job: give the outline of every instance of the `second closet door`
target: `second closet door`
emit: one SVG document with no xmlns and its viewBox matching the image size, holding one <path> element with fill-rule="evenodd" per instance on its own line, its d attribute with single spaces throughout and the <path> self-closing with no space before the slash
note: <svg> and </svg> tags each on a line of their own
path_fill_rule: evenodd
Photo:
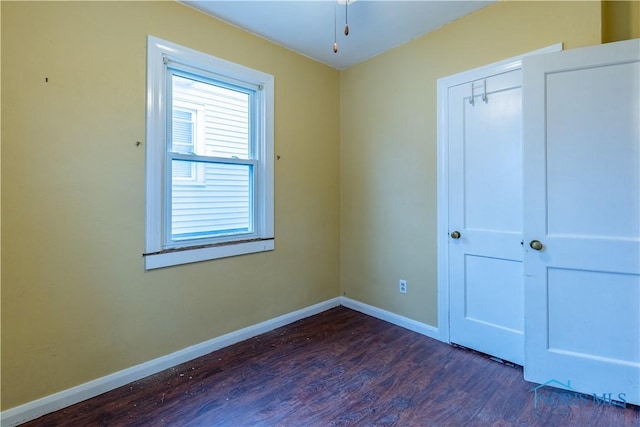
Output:
<svg viewBox="0 0 640 427">
<path fill-rule="evenodd" d="M 522 229 L 522 76 L 520 69 L 449 88 L 448 124 L 449 146 L 449 219 L 450 341 L 521 365 L 524 361 L 524 305 Z"/>
</svg>

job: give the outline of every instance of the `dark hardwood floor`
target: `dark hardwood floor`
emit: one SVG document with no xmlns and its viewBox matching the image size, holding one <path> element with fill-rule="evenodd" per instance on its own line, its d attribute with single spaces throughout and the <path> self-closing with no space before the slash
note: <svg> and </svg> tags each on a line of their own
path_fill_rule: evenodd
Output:
<svg viewBox="0 0 640 427">
<path fill-rule="evenodd" d="M 30 422 L 24 426 L 409 426 L 640 426 L 640 409 L 636 406 L 621 407 L 596 402 L 586 396 L 578 399 L 558 390 L 542 389 L 534 408 L 533 384 L 524 381 L 521 368 L 498 363 L 481 354 L 451 346 L 343 307 L 339 307 L 226 348 Z"/>
</svg>

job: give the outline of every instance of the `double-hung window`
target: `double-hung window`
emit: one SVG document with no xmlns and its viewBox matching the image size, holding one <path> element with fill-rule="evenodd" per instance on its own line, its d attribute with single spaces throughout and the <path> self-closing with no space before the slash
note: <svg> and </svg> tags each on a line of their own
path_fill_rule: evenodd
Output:
<svg viewBox="0 0 640 427">
<path fill-rule="evenodd" d="M 147 62 L 147 186 L 145 267 L 150 269 L 269 250 L 274 249 L 273 218 L 273 103 L 274 81 L 272 76 L 149 36 Z"/>
</svg>

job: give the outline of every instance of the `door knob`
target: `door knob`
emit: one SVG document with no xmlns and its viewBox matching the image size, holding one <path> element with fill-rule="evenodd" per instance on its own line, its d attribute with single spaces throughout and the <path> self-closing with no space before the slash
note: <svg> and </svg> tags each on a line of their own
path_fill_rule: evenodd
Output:
<svg viewBox="0 0 640 427">
<path fill-rule="evenodd" d="M 461 233 L 458 231 L 453 231 L 450 236 L 451 236 L 451 238 L 455 239 L 459 239 L 461 237 Z"/>
<path fill-rule="evenodd" d="M 530 247 L 535 250 L 539 251 L 543 249 L 544 246 L 543 245 L 540 241 L 536 240 L 532 240 L 530 243 Z"/>
</svg>

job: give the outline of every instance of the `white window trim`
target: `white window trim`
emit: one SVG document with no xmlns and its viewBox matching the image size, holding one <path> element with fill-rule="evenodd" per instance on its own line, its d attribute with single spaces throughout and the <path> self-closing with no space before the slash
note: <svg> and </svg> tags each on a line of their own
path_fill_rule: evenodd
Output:
<svg viewBox="0 0 640 427">
<path fill-rule="evenodd" d="M 146 166 L 146 209 L 145 270 L 272 250 L 274 249 L 274 191 L 273 187 L 274 105 L 274 76 L 220 59 L 149 35 L 147 41 L 147 89 Z M 257 85 L 261 88 L 261 115 L 259 122 L 264 125 L 255 131 L 260 133 L 257 146 L 257 171 L 259 178 L 255 189 L 256 195 L 256 210 L 255 233 L 250 239 L 241 236 L 220 243 L 182 248 L 165 248 L 164 243 L 163 219 L 165 208 L 164 201 L 166 141 L 165 110 L 168 101 L 163 98 L 167 92 L 160 89 L 166 82 L 166 60 L 171 60 L 205 70 L 212 71 L 221 76 Z"/>
</svg>

